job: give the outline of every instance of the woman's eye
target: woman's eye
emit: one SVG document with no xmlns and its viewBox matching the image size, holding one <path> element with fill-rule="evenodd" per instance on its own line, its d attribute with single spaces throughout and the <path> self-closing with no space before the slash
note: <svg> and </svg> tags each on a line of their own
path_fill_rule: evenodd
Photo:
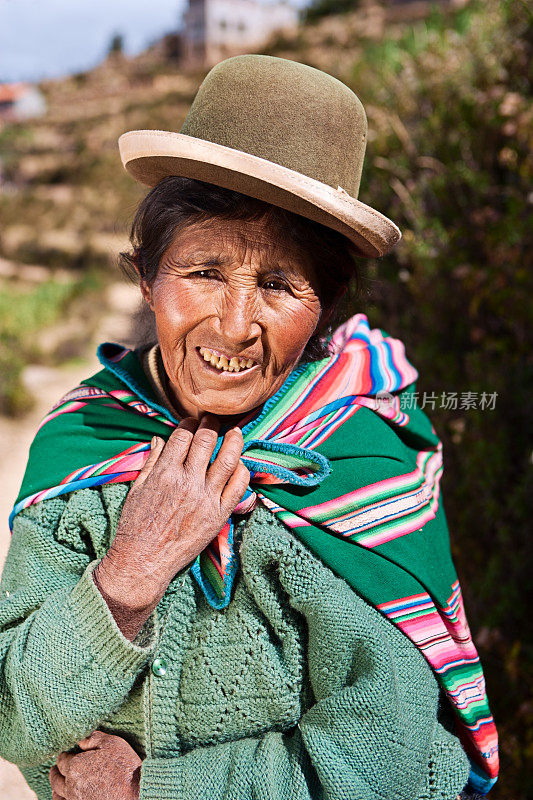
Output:
<svg viewBox="0 0 533 800">
<path fill-rule="evenodd" d="M 205 269 L 203 270 L 198 270 L 192 273 L 191 274 L 196 277 L 207 278 L 214 278 L 218 277 L 215 271 L 210 269 Z"/>
<path fill-rule="evenodd" d="M 281 291 L 290 291 L 289 286 L 278 280 L 273 279 L 263 282 L 262 288 L 272 291 L 280 292 Z M 202 269 L 189 273 L 192 277 L 204 279 L 220 279 L 220 275 L 216 270 L 210 269 Z"/>
<path fill-rule="evenodd" d="M 275 280 L 270 280 L 263 283 L 263 288 L 276 291 L 288 291 L 287 285 Z"/>
</svg>

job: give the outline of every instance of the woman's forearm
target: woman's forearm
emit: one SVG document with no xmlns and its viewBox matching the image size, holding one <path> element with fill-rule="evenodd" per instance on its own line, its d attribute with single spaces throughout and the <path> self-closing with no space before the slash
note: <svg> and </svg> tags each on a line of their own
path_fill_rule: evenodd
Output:
<svg viewBox="0 0 533 800">
<path fill-rule="evenodd" d="M 102 569 L 100 563 L 93 572 L 93 579 L 123 635 L 129 640 L 133 641 L 160 600 L 160 596 L 155 596 L 149 605 L 141 607 L 138 606 L 131 594 L 117 591 L 117 583 L 110 574 Z"/>
<path fill-rule="evenodd" d="M 31 766 L 45 762 L 54 754 L 72 747 L 125 701 L 137 676 L 145 667 L 157 646 L 157 626 L 156 619 L 141 646 L 126 638 L 119 629 L 87 569 L 79 580 L 75 575 L 65 576 L 65 584 L 57 589 L 57 573 L 43 577 L 43 593 L 38 595 L 38 578 L 33 587 L 20 585 L 11 604 L 9 598 L 0 604 L 0 669 L 2 676 L 0 689 L 0 756 L 21 766 Z M 15 566 L 15 550 L 8 566 L 6 581 L 10 579 L 10 568 Z M 40 561 L 41 573 L 47 568 Z"/>
</svg>

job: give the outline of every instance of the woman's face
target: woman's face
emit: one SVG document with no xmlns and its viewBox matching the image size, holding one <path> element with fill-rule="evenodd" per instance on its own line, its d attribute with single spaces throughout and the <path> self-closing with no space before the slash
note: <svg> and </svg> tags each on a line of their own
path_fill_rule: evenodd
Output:
<svg viewBox="0 0 533 800">
<path fill-rule="evenodd" d="M 177 408 L 185 415 L 199 418 L 206 412 L 218 415 L 241 415 L 263 403 L 278 390 L 299 360 L 307 342 L 317 327 L 321 311 L 315 274 L 307 258 L 297 246 L 282 239 L 282 235 L 265 221 L 241 221 L 213 219 L 208 222 L 191 224 L 179 233 L 162 258 L 156 278 L 151 286 L 141 281 L 142 294 L 154 312 L 163 361 Z"/>
</svg>

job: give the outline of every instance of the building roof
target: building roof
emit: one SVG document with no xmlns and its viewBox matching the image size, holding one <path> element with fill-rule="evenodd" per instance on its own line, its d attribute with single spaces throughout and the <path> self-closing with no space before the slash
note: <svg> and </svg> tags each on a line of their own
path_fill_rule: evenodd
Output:
<svg viewBox="0 0 533 800">
<path fill-rule="evenodd" d="M 13 83 L 11 84 L 0 84 L 0 103 L 7 103 L 15 101 L 26 93 L 30 88 L 29 84 L 19 83 Z"/>
</svg>

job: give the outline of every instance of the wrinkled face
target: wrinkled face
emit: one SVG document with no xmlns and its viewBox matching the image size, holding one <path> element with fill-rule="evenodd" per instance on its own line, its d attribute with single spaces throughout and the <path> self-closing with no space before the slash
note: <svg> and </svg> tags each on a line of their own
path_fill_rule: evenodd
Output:
<svg viewBox="0 0 533 800">
<path fill-rule="evenodd" d="M 141 289 L 155 316 L 162 357 L 176 406 L 183 414 L 200 418 L 205 411 L 218 415 L 240 415 L 260 405 L 277 391 L 298 362 L 307 343 L 317 326 L 321 312 L 316 277 L 307 258 L 295 244 L 283 241 L 279 232 L 263 220 L 253 221 L 212 219 L 208 222 L 191 224 L 179 233 L 162 258 L 156 278 L 150 287 L 141 280 Z"/>
</svg>

